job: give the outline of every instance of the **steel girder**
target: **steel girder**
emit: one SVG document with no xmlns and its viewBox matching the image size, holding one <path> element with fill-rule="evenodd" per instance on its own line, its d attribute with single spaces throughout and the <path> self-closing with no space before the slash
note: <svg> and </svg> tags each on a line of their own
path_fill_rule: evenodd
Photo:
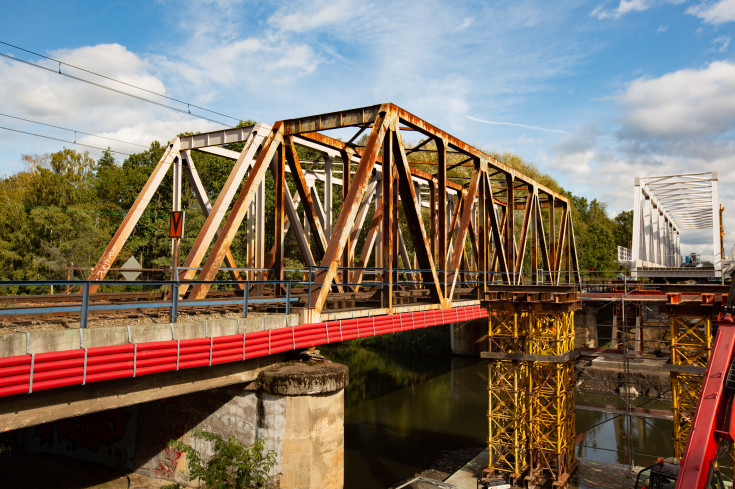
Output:
<svg viewBox="0 0 735 489">
<path fill-rule="evenodd" d="M 430 301 L 444 308 L 451 307 L 459 291 L 466 297 L 470 289 L 477 299 L 489 283 L 522 284 L 546 284 L 579 283 L 579 272 L 569 199 L 391 103 L 277 122 L 273 126 L 259 125 L 177 138 L 173 140 L 89 279 L 103 279 L 169 167 L 178 158 L 194 165 L 187 151 L 200 151 L 236 159 L 230 176 L 214 202 L 177 278 L 213 280 L 226 259 L 230 268 L 236 268 L 230 247 L 236 234 L 246 227 L 248 244 L 246 267 L 260 270 L 248 272 L 248 279 L 281 279 L 284 268 L 283 244 L 286 232 L 296 233 L 301 255 L 302 264 L 316 265 L 312 278 L 309 319 L 318 320 L 332 289 L 354 292 L 365 286 L 362 277 L 379 275 L 383 306 L 390 311 L 398 288 L 428 290 Z M 274 175 L 276 190 L 274 247 L 266 260 L 264 245 L 264 181 L 269 167 Z M 347 143 L 328 136 L 325 131 L 355 127 L 358 131 Z M 189 298 L 204 298 L 210 286 L 196 283 L 189 292 Z M 298 156 L 301 147 L 320 155 L 304 167 Z M 338 213 L 334 204 L 333 186 L 342 186 L 342 206 Z M 219 147 L 230 142 L 245 142 L 244 149 L 238 153 Z M 353 143 L 362 134 L 369 135 L 364 146 Z M 360 236 L 366 226 L 367 240 Z"/>
</svg>

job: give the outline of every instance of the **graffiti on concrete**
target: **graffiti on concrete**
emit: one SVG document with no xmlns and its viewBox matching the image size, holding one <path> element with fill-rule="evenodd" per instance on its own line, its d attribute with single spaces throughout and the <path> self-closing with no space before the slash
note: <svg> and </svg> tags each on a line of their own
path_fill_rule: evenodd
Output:
<svg viewBox="0 0 735 489">
<path fill-rule="evenodd" d="M 65 419 L 39 425 L 30 430 L 29 451 L 54 453 L 72 456 L 79 456 L 113 466 L 124 467 L 132 460 L 135 434 L 133 418 L 134 410 L 121 408 Z"/>
</svg>

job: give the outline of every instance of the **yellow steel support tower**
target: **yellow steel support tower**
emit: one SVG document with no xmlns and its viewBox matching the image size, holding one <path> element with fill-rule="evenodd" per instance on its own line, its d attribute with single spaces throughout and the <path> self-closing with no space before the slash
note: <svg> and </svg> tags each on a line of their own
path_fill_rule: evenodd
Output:
<svg viewBox="0 0 735 489">
<path fill-rule="evenodd" d="M 526 487 L 539 487 L 545 479 L 556 488 L 566 487 L 577 465 L 574 455 L 575 420 L 574 409 L 574 336 L 573 313 L 576 297 L 563 296 L 564 303 L 546 304 L 542 302 L 503 304 L 489 314 L 489 351 L 482 356 L 489 359 L 489 453 L 488 476 L 502 476 L 518 485 L 523 477 Z"/>
<path fill-rule="evenodd" d="M 508 479 L 514 482 L 520 479 L 527 469 L 528 425 L 528 362 L 513 360 L 498 360 L 489 362 L 489 385 L 488 389 L 489 399 L 488 421 L 489 427 L 489 470 L 493 473 L 501 473 L 506 475 Z M 524 352 L 528 325 L 526 313 L 498 312 L 490 314 L 489 325 L 490 351 L 510 354 Z"/>
<path fill-rule="evenodd" d="M 704 370 L 709 359 L 712 343 L 711 319 L 707 317 L 695 317 L 670 315 L 671 337 L 671 361 L 673 366 L 689 367 L 691 371 L 671 371 L 672 397 L 672 409 L 674 417 L 674 447 L 675 457 L 682 457 L 691 425 L 691 419 L 694 414 L 702 385 Z"/>
<path fill-rule="evenodd" d="M 574 347 L 574 312 L 532 313 L 529 318 L 528 354 L 542 358 L 532 362 L 529 371 L 529 389 L 532 394 L 529 398 L 530 454 L 529 460 L 531 480 L 550 479 L 555 487 L 565 487 L 577 464 L 574 454 L 575 422 L 574 386 L 574 359 L 570 358 Z"/>
</svg>

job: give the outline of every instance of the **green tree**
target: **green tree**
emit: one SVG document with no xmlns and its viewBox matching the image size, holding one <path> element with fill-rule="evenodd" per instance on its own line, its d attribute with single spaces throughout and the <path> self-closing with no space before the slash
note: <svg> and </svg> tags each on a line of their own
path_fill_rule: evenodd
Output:
<svg viewBox="0 0 735 489">
<path fill-rule="evenodd" d="M 630 249 L 632 245 L 633 213 L 632 209 L 627 211 L 623 211 L 616 215 L 613 220 L 614 224 L 614 230 L 613 232 L 616 245 L 625 247 Z"/>
</svg>

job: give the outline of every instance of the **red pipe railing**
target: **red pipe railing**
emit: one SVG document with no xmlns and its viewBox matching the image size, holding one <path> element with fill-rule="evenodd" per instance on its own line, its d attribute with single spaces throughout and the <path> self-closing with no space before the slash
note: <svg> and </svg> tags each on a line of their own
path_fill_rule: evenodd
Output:
<svg viewBox="0 0 735 489">
<path fill-rule="evenodd" d="M 266 356 L 277 353 L 355 339 L 417 329 L 487 317 L 487 311 L 476 305 L 457 308 L 338 320 L 225 336 L 151 342 L 77 349 L 0 358 L 0 397 L 90 383 L 239 361 Z"/>
</svg>

